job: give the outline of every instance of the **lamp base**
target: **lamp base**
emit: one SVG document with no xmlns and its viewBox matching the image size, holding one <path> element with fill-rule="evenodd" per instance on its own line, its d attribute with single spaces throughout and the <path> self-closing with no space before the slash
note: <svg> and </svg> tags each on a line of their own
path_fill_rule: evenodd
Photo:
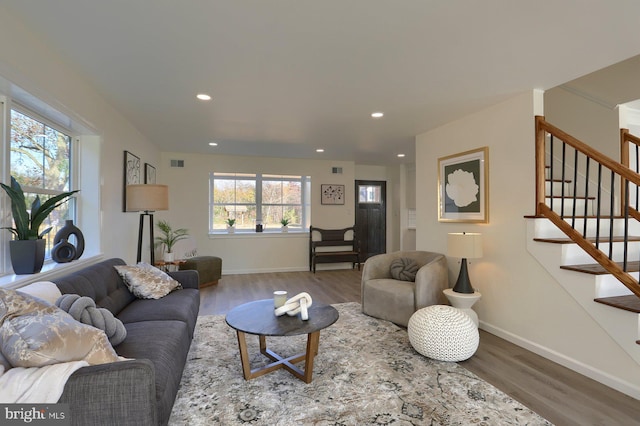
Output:
<svg viewBox="0 0 640 426">
<path fill-rule="evenodd" d="M 453 286 L 453 291 L 458 293 L 473 294 L 474 290 L 470 283 L 467 266 L 467 259 L 462 257 L 461 267 L 457 281 L 454 287 Z"/>
</svg>

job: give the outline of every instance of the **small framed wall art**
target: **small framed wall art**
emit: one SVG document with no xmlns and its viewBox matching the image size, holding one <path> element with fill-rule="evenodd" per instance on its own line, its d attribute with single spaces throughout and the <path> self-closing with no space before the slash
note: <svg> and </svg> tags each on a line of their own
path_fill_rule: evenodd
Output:
<svg viewBox="0 0 640 426">
<path fill-rule="evenodd" d="M 126 212 L 127 211 L 126 200 L 126 185 L 139 184 L 141 183 L 140 162 L 140 158 L 130 152 L 125 150 L 124 153 L 124 160 L 123 189 L 123 211 Z"/>
<path fill-rule="evenodd" d="M 326 205 L 345 205 L 345 186 L 337 184 L 321 184 L 321 204 Z"/>
<path fill-rule="evenodd" d="M 156 171 L 155 167 L 154 167 L 148 163 L 145 163 L 144 176 L 144 183 L 147 184 L 156 184 Z"/>
<path fill-rule="evenodd" d="M 473 150 L 440 158 L 438 160 L 438 220 L 444 222 L 464 222 L 487 223 L 489 219 L 489 173 L 488 146 Z"/>
</svg>

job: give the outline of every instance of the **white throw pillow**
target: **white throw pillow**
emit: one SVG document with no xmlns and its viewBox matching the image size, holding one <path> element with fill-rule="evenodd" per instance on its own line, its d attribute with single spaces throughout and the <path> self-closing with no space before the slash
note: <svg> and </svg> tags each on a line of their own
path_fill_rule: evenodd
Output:
<svg viewBox="0 0 640 426">
<path fill-rule="evenodd" d="M 42 281 L 38 282 L 35 282 L 23 287 L 17 289 L 17 291 L 31 295 L 46 301 L 50 303 L 50 304 L 54 304 L 62 294 L 61 292 L 55 283 L 48 281 Z"/>
<path fill-rule="evenodd" d="M 165 296 L 174 290 L 182 288 L 179 282 L 175 280 L 159 269 L 144 263 L 139 263 L 135 266 L 123 265 L 118 265 L 114 266 L 130 291 L 138 298 L 147 299 L 158 299 Z"/>
</svg>

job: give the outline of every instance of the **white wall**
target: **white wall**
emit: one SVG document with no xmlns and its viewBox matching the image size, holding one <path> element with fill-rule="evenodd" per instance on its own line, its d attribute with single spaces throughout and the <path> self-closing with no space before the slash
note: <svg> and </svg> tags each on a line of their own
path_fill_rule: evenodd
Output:
<svg viewBox="0 0 640 426">
<path fill-rule="evenodd" d="M 70 118 L 72 128 L 78 124 L 100 138 L 99 164 L 92 165 L 100 171 L 99 187 L 95 186 L 98 180 L 89 187 L 81 183 L 84 193 L 100 191 L 98 216 L 85 224 L 92 227 L 101 222 L 102 235 L 108 234 L 107 238 L 101 238 L 100 249 L 107 257 L 121 257 L 130 262 L 134 261 L 137 242 L 138 214 L 122 212 L 123 151 L 128 150 L 140 157 L 142 163 L 156 164 L 159 157 L 158 150 L 92 87 L 90 83 L 63 59 L 47 46 L 46 41 L 35 37 L 28 27 L 0 6 L 0 74 L 2 82 L 0 90 L 12 96 L 24 90 L 23 97 L 33 96 Z"/>
<path fill-rule="evenodd" d="M 544 110 L 545 120 L 615 160 L 619 161 L 620 157 L 619 130 L 619 117 L 618 110 L 597 102 L 567 90 L 561 86 L 544 92 Z"/>
<path fill-rule="evenodd" d="M 161 183 L 169 184 L 170 200 L 170 211 L 158 212 L 155 217 L 169 220 L 174 227 L 186 227 L 194 239 L 199 254 L 219 256 L 223 259 L 223 274 L 282 271 L 308 270 L 308 233 L 289 233 L 285 235 L 278 233 L 219 235 L 208 236 L 209 173 L 213 171 L 220 172 L 274 173 L 304 175 L 311 176 L 312 187 L 311 202 L 311 225 L 321 228 L 342 228 L 354 225 L 354 191 L 355 167 L 353 162 L 341 161 L 309 160 L 176 153 L 164 152 L 161 156 Z M 344 184 L 346 196 L 344 205 L 321 205 L 319 191 L 321 184 Z M 184 160 L 185 168 L 169 167 L 172 159 Z M 332 174 L 332 167 L 342 167 L 343 174 Z M 334 268 L 340 265 L 319 265 L 317 269 Z"/>
<path fill-rule="evenodd" d="M 526 230 L 524 216 L 533 214 L 535 198 L 534 167 L 534 115 L 540 111 L 533 92 L 518 95 L 506 101 L 416 137 L 416 186 L 421 195 L 416 199 L 417 215 L 417 249 L 446 253 L 448 232 L 481 232 L 484 238 L 484 257 L 470 263 L 469 270 L 472 283 L 482 294 L 482 298 L 475 306 L 483 328 L 573 368 L 580 366 L 640 387 L 640 370 L 635 362 L 613 342 L 610 338 L 526 251 Z M 437 160 L 441 157 L 477 148 L 489 146 L 490 223 L 486 224 L 439 223 L 437 213 Z M 449 260 L 450 284 L 454 283 L 459 270 L 457 262 Z"/>
</svg>

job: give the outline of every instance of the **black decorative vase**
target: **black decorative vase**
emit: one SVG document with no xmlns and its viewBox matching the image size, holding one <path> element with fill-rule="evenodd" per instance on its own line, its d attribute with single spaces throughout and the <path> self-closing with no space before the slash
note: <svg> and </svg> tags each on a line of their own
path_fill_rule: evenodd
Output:
<svg viewBox="0 0 640 426">
<path fill-rule="evenodd" d="M 58 263 L 66 263 L 70 262 L 75 259 L 76 253 L 77 253 L 76 248 L 73 244 L 69 243 L 66 239 L 62 239 L 54 246 L 51 252 L 51 256 L 54 261 Z"/>
<path fill-rule="evenodd" d="M 32 274 L 40 272 L 44 262 L 46 243 L 45 239 L 37 239 L 35 240 L 14 240 L 10 241 L 10 257 L 15 275 Z"/>
<path fill-rule="evenodd" d="M 53 260 L 59 263 L 66 263 L 76 259 L 80 258 L 84 251 L 85 242 L 84 237 L 80 229 L 74 225 L 72 220 L 66 220 L 65 224 L 56 234 L 53 242 L 54 246 L 51 254 Z M 76 245 L 69 243 L 69 238 L 72 234 L 76 239 Z"/>
</svg>

